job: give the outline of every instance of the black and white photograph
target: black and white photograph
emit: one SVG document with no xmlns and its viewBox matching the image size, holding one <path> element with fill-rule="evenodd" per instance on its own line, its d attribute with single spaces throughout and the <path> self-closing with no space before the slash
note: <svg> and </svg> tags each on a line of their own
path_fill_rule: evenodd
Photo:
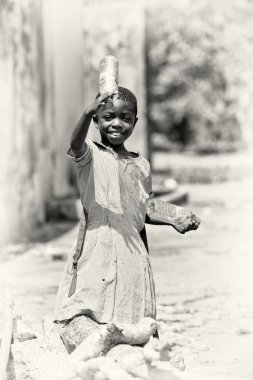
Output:
<svg viewBox="0 0 253 380">
<path fill-rule="evenodd" d="M 253 0 L 0 0 L 0 346 L 0 380 L 253 380 L 253 100 Z"/>
</svg>

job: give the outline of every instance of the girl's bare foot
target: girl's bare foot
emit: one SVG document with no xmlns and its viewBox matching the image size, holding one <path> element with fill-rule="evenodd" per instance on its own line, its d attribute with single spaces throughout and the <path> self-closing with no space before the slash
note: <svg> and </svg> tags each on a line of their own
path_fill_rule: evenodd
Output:
<svg viewBox="0 0 253 380">
<path fill-rule="evenodd" d="M 73 362 L 83 361 L 100 356 L 107 352 L 115 345 L 121 343 L 125 343 L 133 345 L 146 343 L 150 336 L 154 334 L 157 328 L 157 323 L 151 318 L 144 318 L 136 324 L 126 324 L 115 322 L 111 322 L 106 325 L 101 326 L 101 328 L 91 333 L 73 352 L 70 356 Z"/>
<path fill-rule="evenodd" d="M 108 340 L 109 338 L 113 346 L 114 345 L 120 343 L 125 339 L 125 337 L 122 325 L 120 323 L 114 322 L 112 321 L 106 325 L 106 328 L 108 332 Z"/>
<path fill-rule="evenodd" d="M 113 322 L 107 324 L 107 328 L 110 332 L 112 341 L 114 344 L 123 343 L 127 343 L 132 345 L 136 345 L 146 343 L 150 337 L 154 334 L 157 329 L 157 325 L 156 321 L 151 318 L 146 317 L 146 318 L 141 319 L 138 323 L 134 324 L 128 324 Z"/>
<path fill-rule="evenodd" d="M 113 322 L 111 322 L 105 325 L 101 325 L 100 328 L 92 332 L 72 353 L 70 357 L 73 362 L 83 361 L 100 356 L 112 348 L 116 344 L 120 343 L 124 338 L 123 331 L 122 327 Z"/>
</svg>

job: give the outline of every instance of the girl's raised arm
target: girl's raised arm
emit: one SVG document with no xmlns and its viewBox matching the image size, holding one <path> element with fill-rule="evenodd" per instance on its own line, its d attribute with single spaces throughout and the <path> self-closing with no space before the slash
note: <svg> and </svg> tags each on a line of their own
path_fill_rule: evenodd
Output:
<svg viewBox="0 0 253 380">
<path fill-rule="evenodd" d="M 96 113 L 98 109 L 101 105 L 105 104 L 105 102 L 109 97 L 113 95 L 112 93 L 106 93 L 99 96 L 90 104 L 86 107 L 81 117 L 73 131 L 71 137 L 70 143 L 73 154 L 77 157 L 82 156 L 85 152 L 87 148 L 86 138 L 87 136 L 90 124 L 93 117 Z"/>
</svg>

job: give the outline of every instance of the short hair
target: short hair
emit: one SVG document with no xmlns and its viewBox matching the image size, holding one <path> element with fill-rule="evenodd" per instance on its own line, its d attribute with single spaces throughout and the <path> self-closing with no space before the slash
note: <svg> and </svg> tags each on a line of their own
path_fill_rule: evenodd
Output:
<svg viewBox="0 0 253 380">
<path fill-rule="evenodd" d="M 117 99 L 119 99 L 128 102 L 132 104 L 135 115 L 137 115 L 138 110 L 137 103 L 137 99 L 135 95 L 128 89 L 124 87 L 119 86 L 118 88 Z M 100 95 L 100 94 L 99 92 L 96 97 L 97 99 Z"/>
<path fill-rule="evenodd" d="M 128 102 L 132 104 L 135 114 L 137 115 L 138 108 L 137 107 L 137 99 L 135 95 L 128 89 L 124 87 L 119 86 L 118 89 L 118 91 L 117 98 Z"/>
</svg>

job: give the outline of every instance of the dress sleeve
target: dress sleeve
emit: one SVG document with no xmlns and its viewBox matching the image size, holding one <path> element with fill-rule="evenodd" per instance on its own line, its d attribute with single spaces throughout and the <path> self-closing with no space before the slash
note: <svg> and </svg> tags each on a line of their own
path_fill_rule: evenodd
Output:
<svg viewBox="0 0 253 380">
<path fill-rule="evenodd" d="M 76 177 L 79 191 L 82 204 L 84 201 L 87 186 L 91 172 L 93 157 L 93 142 L 89 140 L 86 140 L 87 144 L 87 148 L 85 152 L 82 156 L 78 157 L 74 155 L 71 149 L 71 148 L 67 151 L 67 155 L 72 159 L 73 159 L 75 165 Z"/>
<path fill-rule="evenodd" d="M 84 166 L 91 160 L 92 156 L 92 142 L 89 140 L 87 140 L 87 148 L 83 155 L 79 157 L 75 156 L 70 147 L 67 152 L 67 156 L 71 158 L 75 162 L 77 167 L 79 166 L 80 167 Z"/>
</svg>

